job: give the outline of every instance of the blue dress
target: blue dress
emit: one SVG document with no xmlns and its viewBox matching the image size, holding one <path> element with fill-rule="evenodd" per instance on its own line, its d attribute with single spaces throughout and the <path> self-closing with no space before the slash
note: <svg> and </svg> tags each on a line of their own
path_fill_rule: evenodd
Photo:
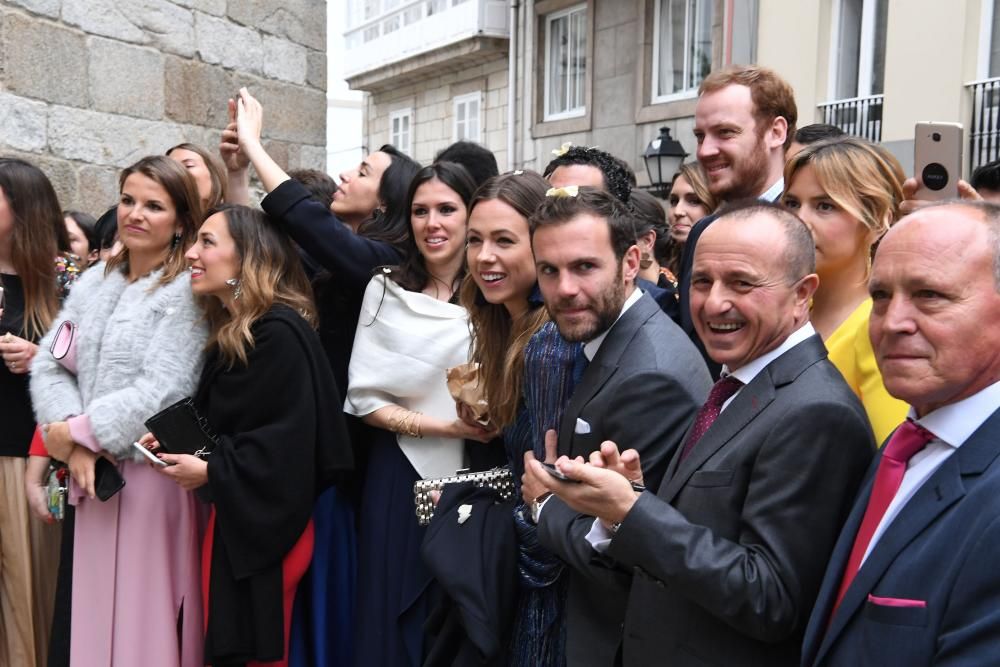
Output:
<svg viewBox="0 0 1000 667">
<path fill-rule="evenodd" d="M 510 659 L 511 667 L 561 667 L 566 664 L 564 608 L 566 597 L 566 578 L 561 576 L 564 565 L 538 543 L 536 526 L 530 519 L 530 512 L 522 501 L 514 508 L 514 519 L 518 537 L 520 586 L 521 592 L 513 628 Z M 515 421 L 504 433 L 504 441 L 516 488 L 515 497 L 520 498 L 520 480 L 523 473 L 523 454 L 530 449 L 540 461 L 545 455 L 544 438 L 546 430 L 557 429 L 565 407 L 586 366 L 581 343 L 568 343 L 561 337 L 555 324 L 550 321 L 534 335 L 525 350 L 523 405 Z"/>
</svg>

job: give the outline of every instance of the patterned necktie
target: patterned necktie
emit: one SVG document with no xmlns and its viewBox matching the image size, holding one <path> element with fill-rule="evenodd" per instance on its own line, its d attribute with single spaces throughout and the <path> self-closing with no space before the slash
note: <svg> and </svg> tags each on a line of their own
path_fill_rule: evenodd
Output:
<svg viewBox="0 0 1000 667">
<path fill-rule="evenodd" d="M 718 417 L 726 401 L 731 397 L 742 387 L 743 383 L 731 375 L 719 379 L 714 385 L 706 401 L 697 414 L 693 427 L 683 447 L 679 462 L 683 462 L 690 453 L 694 446 Z"/>
<path fill-rule="evenodd" d="M 860 567 L 865 554 L 877 528 L 901 485 L 909 459 L 925 447 L 935 436 L 908 418 L 894 433 L 886 445 L 878 467 L 866 510 L 856 536 L 840 585 L 836 601 L 830 616 L 832 618 Z"/>
</svg>

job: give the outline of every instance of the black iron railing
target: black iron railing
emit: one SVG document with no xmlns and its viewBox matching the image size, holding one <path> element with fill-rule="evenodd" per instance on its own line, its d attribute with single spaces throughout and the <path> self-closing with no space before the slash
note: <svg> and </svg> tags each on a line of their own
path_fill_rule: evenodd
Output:
<svg viewBox="0 0 1000 667">
<path fill-rule="evenodd" d="M 969 134 L 970 171 L 982 165 L 1000 158 L 1000 77 L 968 83 L 966 87 L 972 95 L 972 114 Z"/>
<path fill-rule="evenodd" d="M 818 105 L 823 114 L 823 122 L 839 127 L 846 133 L 864 138 L 876 143 L 881 141 L 883 109 L 883 95 L 860 97 L 838 100 Z"/>
</svg>

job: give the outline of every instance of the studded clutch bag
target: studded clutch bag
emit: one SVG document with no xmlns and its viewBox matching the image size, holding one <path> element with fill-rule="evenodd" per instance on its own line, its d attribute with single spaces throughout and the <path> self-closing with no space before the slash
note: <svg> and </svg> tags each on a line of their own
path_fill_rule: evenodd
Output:
<svg viewBox="0 0 1000 667">
<path fill-rule="evenodd" d="M 454 476 L 432 479 L 419 480 L 414 485 L 414 492 L 417 518 L 420 525 L 424 526 L 429 524 L 433 515 L 435 506 L 430 497 L 431 491 L 441 491 L 445 485 L 472 482 L 475 486 L 489 488 L 497 492 L 502 500 L 508 500 L 514 493 L 514 481 L 510 469 L 506 467 L 498 467 L 486 471 L 476 472 L 458 471 Z"/>
</svg>

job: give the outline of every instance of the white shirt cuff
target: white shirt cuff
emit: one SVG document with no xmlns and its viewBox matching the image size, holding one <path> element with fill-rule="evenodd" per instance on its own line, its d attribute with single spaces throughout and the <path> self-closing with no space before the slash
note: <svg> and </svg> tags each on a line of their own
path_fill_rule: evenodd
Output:
<svg viewBox="0 0 1000 667">
<path fill-rule="evenodd" d="M 604 526 L 600 519 L 595 519 L 590 530 L 585 537 L 585 538 L 595 551 L 602 553 L 606 552 L 614 535 Z"/>
</svg>

